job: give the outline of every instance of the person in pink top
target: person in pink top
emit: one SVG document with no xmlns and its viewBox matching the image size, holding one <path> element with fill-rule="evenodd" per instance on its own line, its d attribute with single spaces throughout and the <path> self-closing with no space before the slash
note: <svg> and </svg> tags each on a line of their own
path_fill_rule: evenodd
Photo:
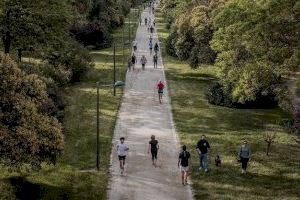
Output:
<svg viewBox="0 0 300 200">
<path fill-rule="evenodd" d="M 159 100 L 159 102 L 162 103 L 162 98 L 164 87 L 164 85 L 161 80 L 160 80 L 158 84 L 157 85 Z"/>
</svg>

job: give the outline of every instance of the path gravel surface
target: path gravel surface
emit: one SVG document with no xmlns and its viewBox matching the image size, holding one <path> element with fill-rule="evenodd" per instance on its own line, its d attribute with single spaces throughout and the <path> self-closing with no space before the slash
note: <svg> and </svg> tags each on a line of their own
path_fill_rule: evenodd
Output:
<svg viewBox="0 0 300 200">
<path fill-rule="evenodd" d="M 146 27 L 144 23 L 137 29 L 136 39 L 138 46 L 136 54 L 138 62 L 134 71 L 127 71 L 125 93 L 121 104 L 114 134 L 113 144 L 113 148 L 111 156 L 111 171 L 112 175 L 109 186 L 108 193 L 108 198 L 112 200 L 187 200 L 192 199 L 192 193 L 189 185 L 185 186 L 181 186 L 180 172 L 177 167 L 178 153 L 180 149 L 179 141 L 176 133 L 174 127 L 167 88 L 165 90 L 162 104 L 159 103 L 156 85 L 159 80 L 162 80 L 166 86 L 164 70 L 161 56 L 159 52 L 158 70 L 153 68 L 153 57 L 150 53 L 148 48 L 149 34 Z M 126 161 L 125 171 L 124 175 L 120 175 L 119 164 L 116 149 L 116 145 L 122 135 L 127 139 L 125 141 L 130 149 Z M 158 160 L 156 169 L 152 164 L 151 158 L 147 151 L 149 141 L 151 135 L 155 135 L 159 142 L 160 148 L 158 154 Z M 147 59 L 146 70 L 141 70 L 140 59 L 143 54 Z M 154 16 L 146 9 L 142 14 L 143 22 L 145 17 L 151 17 L 153 22 Z M 154 43 L 158 41 L 156 30 L 153 35 Z"/>
</svg>

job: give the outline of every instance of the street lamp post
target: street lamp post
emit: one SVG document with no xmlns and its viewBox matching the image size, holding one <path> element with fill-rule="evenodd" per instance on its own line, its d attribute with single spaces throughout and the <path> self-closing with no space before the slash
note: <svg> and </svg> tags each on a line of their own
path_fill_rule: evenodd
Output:
<svg viewBox="0 0 300 200">
<path fill-rule="evenodd" d="M 116 55 L 115 57 L 116 51 L 115 46 L 115 42 L 113 42 L 113 56 L 114 54 L 113 59 L 113 66 L 114 70 L 113 77 L 113 84 L 117 83 L 116 82 L 116 57 L 115 59 Z M 116 95 L 116 87 L 114 87 L 113 94 L 115 97 Z"/>
<path fill-rule="evenodd" d="M 100 125 L 100 108 L 99 104 L 100 98 L 99 91 L 100 87 L 113 87 L 114 89 L 118 87 L 124 87 L 125 85 L 126 84 L 122 81 L 117 81 L 113 83 L 115 84 L 109 85 L 100 85 L 98 81 L 96 84 L 97 90 L 97 103 L 96 107 L 97 119 L 97 123 L 96 127 L 97 129 L 96 134 L 97 132 L 96 141 L 96 168 L 98 172 L 100 169 L 100 149 L 99 151 L 100 145 L 99 139 Z"/>
</svg>

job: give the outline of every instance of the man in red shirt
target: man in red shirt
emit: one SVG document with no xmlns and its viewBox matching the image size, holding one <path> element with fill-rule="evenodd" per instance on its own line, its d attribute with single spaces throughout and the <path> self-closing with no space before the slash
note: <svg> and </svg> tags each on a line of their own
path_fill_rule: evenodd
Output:
<svg viewBox="0 0 300 200">
<path fill-rule="evenodd" d="M 164 83 L 163 85 L 162 81 L 158 81 L 160 82 L 157 84 L 158 93 L 159 97 L 159 102 L 162 103 L 162 98 L 164 87 Z"/>
</svg>

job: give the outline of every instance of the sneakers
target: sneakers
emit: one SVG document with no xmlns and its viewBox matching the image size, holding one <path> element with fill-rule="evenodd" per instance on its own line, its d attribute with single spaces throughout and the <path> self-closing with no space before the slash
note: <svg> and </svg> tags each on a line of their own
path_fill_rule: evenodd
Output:
<svg viewBox="0 0 300 200">
<path fill-rule="evenodd" d="M 199 171 L 202 170 L 202 167 L 199 167 Z"/>
</svg>

